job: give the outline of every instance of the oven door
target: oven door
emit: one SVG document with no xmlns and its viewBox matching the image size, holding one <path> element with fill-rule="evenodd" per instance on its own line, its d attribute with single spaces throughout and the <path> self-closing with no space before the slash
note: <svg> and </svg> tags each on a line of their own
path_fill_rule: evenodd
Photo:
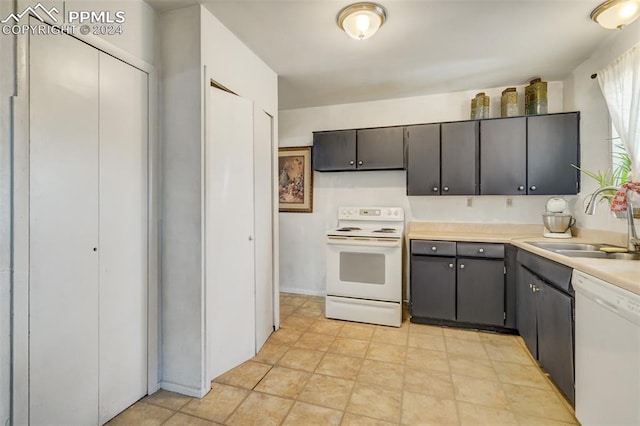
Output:
<svg viewBox="0 0 640 426">
<path fill-rule="evenodd" d="M 402 239 L 394 239 L 364 238 L 357 237 L 327 237 L 327 295 L 386 301 L 400 302 L 402 291 Z"/>
</svg>

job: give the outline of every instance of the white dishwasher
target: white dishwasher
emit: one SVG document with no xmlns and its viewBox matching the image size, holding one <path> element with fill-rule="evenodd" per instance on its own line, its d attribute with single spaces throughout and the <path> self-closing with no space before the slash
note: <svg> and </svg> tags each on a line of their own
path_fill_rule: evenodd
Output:
<svg viewBox="0 0 640 426">
<path fill-rule="evenodd" d="M 640 296 L 574 269 L 572 281 L 575 292 L 575 399 L 576 417 L 583 426 L 607 426 L 640 425 Z"/>
</svg>

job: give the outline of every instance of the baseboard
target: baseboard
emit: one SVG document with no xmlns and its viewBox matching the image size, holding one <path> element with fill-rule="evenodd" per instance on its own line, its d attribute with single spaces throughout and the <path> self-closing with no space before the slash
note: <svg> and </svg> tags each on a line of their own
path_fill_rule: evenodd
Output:
<svg viewBox="0 0 640 426">
<path fill-rule="evenodd" d="M 174 392 L 188 396 L 199 398 L 203 398 L 210 390 L 210 387 L 207 387 L 199 389 L 168 382 L 160 382 L 160 388 L 169 391 Z"/>
<path fill-rule="evenodd" d="M 322 297 L 326 296 L 326 291 L 321 291 L 304 289 L 294 288 L 289 288 L 281 286 L 280 287 L 280 292 L 283 293 L 288 293 L 305 295 L 316 296 L 322 296 Z"/>
</svg>

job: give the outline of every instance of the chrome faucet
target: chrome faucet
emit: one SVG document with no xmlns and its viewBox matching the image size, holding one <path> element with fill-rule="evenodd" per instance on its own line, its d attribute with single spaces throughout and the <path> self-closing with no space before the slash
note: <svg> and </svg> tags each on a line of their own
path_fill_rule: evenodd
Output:
<svg viewBox="0 0 640 426">
<path fill-rule="evenodd" d="M 634 210 L 631 201 L 627 197 L 627 219 L 628 225 L 627 246 L 628 250 L 635 252 L 640 251 L 640 241 L 635 227 L 634 218 Z M 585 210 L 585 214 L 592 215 L 595 213 L 596 207 L 599 201 L 598 196 L 604 192 L 612 190 L 617 192 L 621 188 L 613 186 L 606 187 L 603 187 L 597 190 L 592 194 Z"/>
</svg>

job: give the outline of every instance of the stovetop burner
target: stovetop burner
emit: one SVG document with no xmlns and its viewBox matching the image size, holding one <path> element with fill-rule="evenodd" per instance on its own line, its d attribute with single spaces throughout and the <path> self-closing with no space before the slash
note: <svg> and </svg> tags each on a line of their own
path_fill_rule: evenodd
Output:
<svg viewBox="0 0 640 426">
<path fill-rule="evenodd" d="M 394 228 L 382 228 L 373 231 L 371 232 L 378 233 L 392 233 L 396 232 L 396 229 Z"/>
<path fill-rule="evenodd" d="M 338 229 L 335 231 L 343 232 L 358 231 L 362 229 L 358 227 L 343 227 Z"/>
</svg>

